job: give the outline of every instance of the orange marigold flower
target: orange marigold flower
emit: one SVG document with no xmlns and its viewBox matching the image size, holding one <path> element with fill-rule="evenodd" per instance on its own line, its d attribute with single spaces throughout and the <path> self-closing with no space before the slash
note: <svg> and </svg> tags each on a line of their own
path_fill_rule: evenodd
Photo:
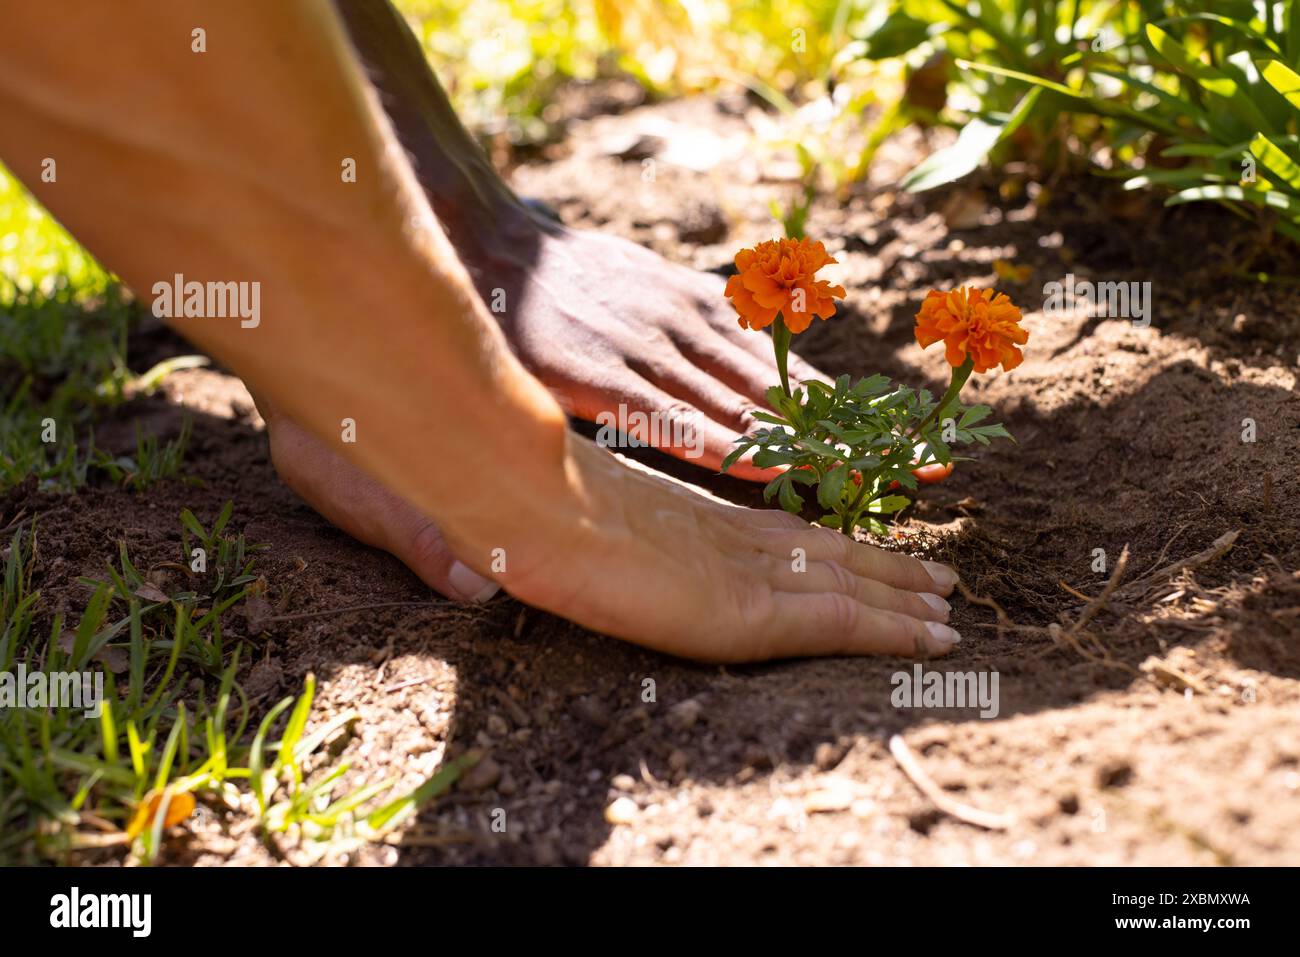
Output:
<svg viewBox="0 0 1300 957">
<path fill-rule="evenodd" d="M 923 349 L 941 340 L 945 343 L 945 357 L 951 366 L 960 367 L 969 356 L 973 361 L 973 370 L 978 373 L 986 372 L 1000 363 L 1006 372 L 1022 363 L 1023 355 L 1017 346 L 1027 343 L 1028 333 L 1020 326 L 1021 312 L 1006 295 L 986 290 L 962 287 L 947 293 L 930 290 L 916 315 L 915 339 Z"/>
<path fill-rule="evenodd" d="M 780 312 L 790 333 L 800 333 L 807 329 L 816 315 L 826 320 L 835 314 L 834 298 L 845 298 L 845 288 L 815 278 L 818 269 L 838 261 L 828 255 L 823 244 L 805 239 L 766 240 L 755 247 L 740 250 L 734 258 L 738 273 L 729 278 L 724 292 L 738 312 L 740 327 L 758 330 L 770 325 Z"/>
</svg>

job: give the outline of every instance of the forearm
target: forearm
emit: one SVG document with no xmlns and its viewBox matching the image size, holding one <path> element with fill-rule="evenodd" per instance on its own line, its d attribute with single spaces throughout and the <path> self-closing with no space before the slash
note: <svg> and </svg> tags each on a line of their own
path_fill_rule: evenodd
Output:
<svg viewBox="0 0 1300 957">
<path fill-rule="evenodd" d="M 336 0 L 337 7 L 369 78 L 376 87 L 400 143 L 413 160 L 416 178 L 456 248 L 475 260 L 526 255 L 527 246 L 536 242 L 539 228 L 557 228 L 523 204 L 493 168 L 491 162 L 460 121 L 428 63 L 419 42 L 399 12 L 388 0 Z"/>
<path fill-rule="evenodd" d="M 564 419 L 542 387 L 514 360 L 417 189 L 355 63 L 337 17 L 324 1 L 23 4 L 9 11 L 0 41 L 0 157 L 74 233 L 147 302 L 155 285 L 181 273 L 187 281 L 260 282 L 260 322 L 251 329 L 229 316 L 173 319 L 177 329 L 224 362 L 301 424 L 449 526 L 484 521 L 482 513 L 518 485 L 484 449 L 504 448 L 540 469 L 537 482 L 563 484 Z M 57 159 L 57 180 L 44 184 L 39 174 L 45 157 Z M 206 29 L 207 53 L 192 52 L 190 38 L 194 27 Z M 356 160 L 356 182 L 339 175 L 345 157 Z M 356 422 L 356 442 L 342 442 L 342 420 Z"/>
</svg>

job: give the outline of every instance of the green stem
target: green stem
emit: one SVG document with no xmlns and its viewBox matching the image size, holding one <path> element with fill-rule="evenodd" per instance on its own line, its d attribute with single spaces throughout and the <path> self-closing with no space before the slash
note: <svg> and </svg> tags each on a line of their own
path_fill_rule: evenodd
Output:
<svg viewBox="0 0 1300 957">
<path fill-rule="evenodd" d="M 869 490 L 875 483 L 869 482 L 865 474 L 862 478 L 861 489 L 848 509 L 843 514 L 841 524 L 841 532 L 852 539 L 853 530 L 857 523 L 856 520 L 863 505 L 863 500 Z"/>
<path fill-rule="evenodd" d="M 957 397 L 973 370 L 973 360 L 969 356 L 960 367 L 953 368 L 949 386 L 937 405 L 909 434 L 909 438 L 916 439 Z M 841 531 L 847 536 L 851 537 L 860 510 L 863 506 L 863 500 L 875 482 L 869 482 L 867 476 L 863 475 L 861 489 L 847 510 L 842 514 Z"/>
<path fill-rule="evenodd" d="M 774 344 L 775 357 L 782 388 L 787 397 L 792 397 L 787 371 L 788 363 L 788 356 L 791 339 L 791 334 L 784 322 L 782 315 L 778 313 L 774 322 L 772 335 Z"/>
<path fill-rule="evenodd" d="M 916 438 L 936 419 L 941 417 L 948 405 L 956 399 L 961 389 L 969 378 L 973 368 L 973 360 L 969 356 L 960 367 L 954 367 L 949 386 L 937 405 L 909 434 L 909 438 Z"/>
</svg>

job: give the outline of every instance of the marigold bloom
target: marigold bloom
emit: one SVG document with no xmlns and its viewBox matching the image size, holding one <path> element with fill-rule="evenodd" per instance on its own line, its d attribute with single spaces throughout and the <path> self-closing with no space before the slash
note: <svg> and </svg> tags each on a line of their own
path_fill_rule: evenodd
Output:
<svg viewBox="0 0 1300 957">
<path fill-rule="evenodd" d="M 954 368 L 962 365 L 969 356 L 973 361 L 973 370 L 978 373 L 986 372 L 1000 363 L 1006 372 L 1022 363 L 1023 355 L 1016 346 L 1026 343 L 1029 335 L 1020 325 L 1021 312 L 1006 295 L 986 290 L 962 287 L 947 293 L 930 290 L 916 315 L 915 339 L 923 349 L 940 340 L 945 343 L 945 358 Z"/>
<path fill-rule="evenodd" d="M 738 312 L 740 327 L 758 330 L 772 324 L 779 312 L 791 333 L 801 333 L 807 329 L 816 315 L 826 320 L 835 314 L 835 298 L 845 298 L 843 286 L 833 286 L 824 280 L 816 280 L 815 275 L 823 266 L 838 262 L 827 254 L 824 245 L 804 238 L 764 241 L 755 247 L 740 250 L 734 258 L 738 273 L 729 278 L 724 292 Z"/>
</svg>

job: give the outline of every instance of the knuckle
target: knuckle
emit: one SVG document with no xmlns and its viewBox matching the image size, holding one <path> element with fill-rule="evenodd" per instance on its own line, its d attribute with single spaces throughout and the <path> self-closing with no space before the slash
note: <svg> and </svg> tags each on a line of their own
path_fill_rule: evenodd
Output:
<svg viewBox="0 0 1300 957">
<path fill-rule="evenodd" d="M 430 522 L 425 522 L 412 536 L 410 542 L 410 552 L 412 563 L 426 573 L 433 570 L 444 571 L 450 565 L 451 555 L 437 526 Z"/>
<path fill-rule="evenodd" d="M 838 636 L 847 636 L 857 631 L 861 621 L 861 607 L 857 601 L 850 596 L 842 593 L 831 593 L 825 596 L 825 627 Z"/>
<path fill-rule="evenodd" d="M 838 593 L 853 595 L 856 591 L 857 580 L 855 575 L 849 570 L 839 563 L 832 561 L 824 564 L 831 588 Z"/>
</svg>

